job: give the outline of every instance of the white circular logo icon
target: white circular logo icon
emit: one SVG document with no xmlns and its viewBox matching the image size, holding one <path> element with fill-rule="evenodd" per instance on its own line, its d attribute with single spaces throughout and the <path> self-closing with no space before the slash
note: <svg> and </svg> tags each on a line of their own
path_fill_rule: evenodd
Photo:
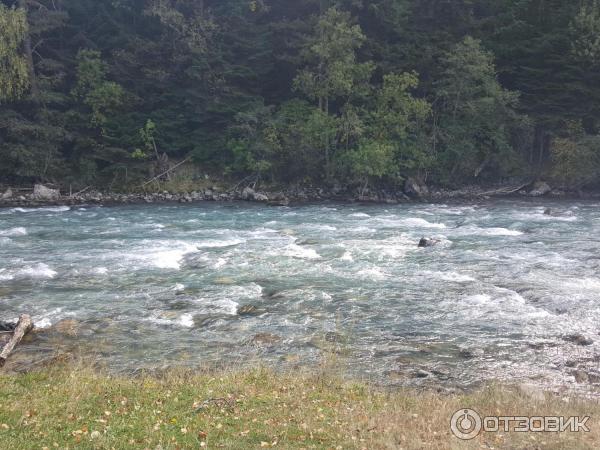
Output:
<svg viewBox="0 0 600 450">
<path fill-rule="evenodd" d="M 482 420 L 480 416 L 476 411 L 469 409 L 461 409 L 454 414 L 451 419 L 451 431 L 456 437 L 462 440 L 471 440 L 478 436 L 482 429 Z"/>
</svg>

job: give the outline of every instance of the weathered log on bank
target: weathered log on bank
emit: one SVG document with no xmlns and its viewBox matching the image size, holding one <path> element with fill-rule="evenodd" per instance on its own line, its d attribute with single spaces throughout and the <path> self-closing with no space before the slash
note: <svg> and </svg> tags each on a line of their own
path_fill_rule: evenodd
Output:
<svg viewBox="0 0 600 450">
<path fill-rule="evenodd" d="M 20 342 L 27 333 L 33 329 L 33 323 L 31 317 L 28 315 L 25 314 L 21 315 L 12 335 L 12 336 L 6 345 L 5 345 L 0 353 L 0 367 L 4 366 L 6 361 L 14 349 Z"/>
</svg>

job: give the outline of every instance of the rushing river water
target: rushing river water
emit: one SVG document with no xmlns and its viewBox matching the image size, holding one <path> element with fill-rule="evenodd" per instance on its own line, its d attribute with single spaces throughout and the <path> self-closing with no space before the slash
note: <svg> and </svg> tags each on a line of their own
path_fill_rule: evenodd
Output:
<svg viewBox="0 0 600 450">
<path fill-rule="evenodd" d="M 57 347 L 86 349 L 117 370 L 171 365 L 232 364 L 259 360 L 272 364 L 314 364 L 333 352 L 353 373 L 383 382 L 465 385 L 490 378 L 537 380 L 547 384 L 573 381 L 568 368 L 580 365 L 594 371 L 597 345 L 581 346 L 564 339 L 576 333 L 597 340 L 600 326 L 600 206 L 594 203 L 500 202 L 477 205 L 427 205 L 369 206 L 325 204 L 282 209 L 244 204 L 161 205 L 157 206 L 17 208 L 0 210 L 0 319 L 11 320 L 23 312 L 31 313 L 41 332 L 20 350 L 24 358 L 40 357 Z M 416 248 L 422 236 L 437 237 L 441 242 L 433 248 Z M 62 321 L 70 326 L 59 340 L 53 326 Z M 544 215 L 544 208 L 552 207 L 553 215 Z"/>
</svg>

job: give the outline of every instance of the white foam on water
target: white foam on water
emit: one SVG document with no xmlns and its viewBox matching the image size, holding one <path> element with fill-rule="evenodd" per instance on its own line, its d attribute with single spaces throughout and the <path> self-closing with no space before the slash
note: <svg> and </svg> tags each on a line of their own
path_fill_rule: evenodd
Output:
<svg viewBox="0 0 600 450">
<path fill-rule="evenodd" d="M 303 229 L 304 228 L 308 228 L 313 230 L 326 231 L 337 231 L 337 227 L 329 225 L 313 224 L 302 224 Z"/>
<path fill-rule="evenodd" d="M 308 248 L 300 246 L 294 243 L 292 243 L 285 248 L 283 254 L 285 256 L 297 258 L 302 259 L 321 259 L 321 256 L 313 249 Z"/>
<path fill-rule="evenodd" d="M 52 269 L 47 265 L 43 263 L 39 263 L 34 265 L 18 269 L 14 274 L 14 278 L 21 278 L 44 279 L 50 279 L 54 278 L 58 273 Z"/>
<path fill-rule="evenodd" d="M 44 329 L 49 328 L 58 322 L 68 317 L 74 317 L 78 314 L 72 311 L 68 312 L 63 312 L 63 308 L 60 307 L 46 312 L 38 316 L 33 317 L 34 326 L 40 329 Z"/>
<path fill-rule="evenodd" d="M 362 213 L 354 213 L 349 215 L 348 217 L 361 218 L 368 218 L 372 217 L 368 214 L 364 213 L 360 212 Z"/>
<path fill-rule="evenodd" d="M 172 290 L 176 292 L 181 292 L 185 290 L 185 286 L 183 284 L 179 283 L 178 283 L 173 286 Z"/>
<path fill-rule="evenodd" d="M 227 264 L 227 260 L 223 258 L 219 258 L 215 263 L 213 266 L 214 269 L 219 269 Z"/>
<path fill-rule="evenodd" d="M 105 275 L 108 273 L 108 269 L 105 267 L 96 267 L 93 272 L 98 275 Z"/>
<path fill-rule="evenodd" d="M 590 278 L 582 278 L 578 279 L 571 279 L 562 281 L 561 285 L 568 288 L 573 291 L 580 291 L 600 293 L 600 279 Z"/>
<path fill-rule="evenodd" d="M 7 269 L 3 268 L 0 268 L 0 281 L 9 281 L 13 279 L 14 277 L 14 276 L 7 273 Z"/>
<path fill-rule="evenodd" d="M 181 267 L 181 262 L 186 252 L 181 250 L 170 250 L 164 251 L 155 252 L 151 255 L 151 259 L 154 266 L 158 268 L 165 269 L 174 269 L 179 270 Z"/>
<path fill-rule="evenodd" d="M 447 281 L 461 283 L 476 281 L 473 277 L 467 275 L 452 271 L 446 272 L 433 272 L 433 274 L 438 275 L 441 280 Z"/>
<path fill-rule="evenodd" d="M 21 213 L 44 212 L 61 212 L 70 211 L 71 208 L 67 206 L 56 206 L 54 207 L 29 208 L 16 207 L 18 208 L 13 208 L 8 211 Z"/>
<path fill-rule="evenodd" d="M 50 319 L 46 317 L 36 321 L 34 321 L 34 324 L 35 328 L 40 329 L 46 329 L 51 327 L 52 325 L 52 323 Z"/>
<path fill-rule="evenodd" d="M 523 232 L 517 230 L 513 230 L 505 228 L 497 227 L 493 227 L 495 228 L 487 228 L 481 229 L 482 234 L 486 235 L 495 236 L 518 236 L 523 235 Z"/>
<path fill-rule="evenodd" d="M 0 236 L 8 236 L 12 237 L 19 236 L 24 236 L 28 234 L 26 228 L 24 227 L 16 227 L 10 229 L 4 230 L 0 230 Z"/>
<path fill-rule="evenodd" d="M 213 240 L 201 242 L 196 244 L 196 248 L 221 248 L 234 246 L 242 244 L 245 241 L 238 239 L 233 239 L 229 240 Z"/>
<path fill-rule="evenodd" d="M 191 328 L 195 325 L 194 320 L 192 314 L 187 313 L 182 315 L 181 315 L 178 321 L 178 324 L 182 326 L 187 328 Z"/>
<path fill-rule="evenodd" d="M 381 280 L 385 279 L 387 275 L 380 269 L 375 267 L 376 268 L 363 269 L 357 272 L 357 274 L 360 278 L 372 280 Z"/>
<path fill-rule="evenodd" d="M 480 306 L 484 306 L 488 305 L 492 303 L 492 296 L 485 294 L 477 294 L 475 295 L 470 295 L 463 298 L 461 304 L 463 305 Z"/>
<path fill-rule="evenodd" d="M 523 212 L 519 211 L 510 215 L 514 220 L 525 221 L 536 221 L 559 222 L 575 222 L 579 220 L 577 216 L 570 210 L 565 212 L 557 211 L 552 212 L 552 214 L 544 214 L 545 208 L 543 207 L 535 208 L 535 212 Z"/>
<path fill-rule="evenodd" d="M 467 206 L 463 207 L 459 207 L 445 208 L 441 211 L 443 214 L 454 215 L 456 216 L 475 213 L 477 210 L 475 207 Z"/>
<path fill-rule="evenodd" d="M 362 226 L 358 227 L 349 229 L 349 231 L 359 233 L 374 233 L 377 231 L 376 229 Z"/>
<path fill-rule="evenodd" d="M 230 299 L 226 298 L 227 299 L 221 299 L 214 302 L 213 305 L 216 306 L 222 311 L 226 314 L 231 315 L 237 315 L 237 313 L 239 305 L 238 303 Z"/>
<path fill-rule="evenodd" d="M 354 261 L 354 260 L 351 253 L 348 251 L 346 251 L 340 258 L 340 260 L 345 261 L 351 262 Z"/>
<path fill-rule="evenodd" d="M 411 227 L 426 228 L 444 229 L 448 227 L 443 223 L 433 223 L 421 218 L 407 218 L 399 221 L 399 224 Z"/>
<path fill-rule="evenodd" d="M 163 311 L 158 313 L 153 313 L 152 316 L 142 319 L 144 321 L 150 322 L 159 325 L 173 326 L 177 326 L 186 328 L 190 328 L 194 326 L 194 321 L 192 315 L 188 313 L 178 316 L 174 312 Z"/>
<path fill-rule="evenodd" d="M 468 226 L 457 229 L 460 233 L 467 235 L 472 235 L 495 236 L 519 236 L 525 234 L 522 232 L 517 230 L 513 230 L 505 228 L 499 227 L 484 228 L 476 226 Z"/>
<path fill-rule="evenodd" d="M 475 318 L 488 321 L 491 314 L 494 317 L 496 322 L 500 325 L 507 321 L 514 323 L 530 324 L 530 321 L 548 320 L 554 317 L 551 313 L 546 310 L 536 307 L 530 304 L 519 294 L 513 290 L 502 288 L 496 288 L 497 292 L 493 296 L 489 294 L 480 294 L 464 296 L 458 304 L 446 300 L 446 307 L 451 309 L 453 313 L 461 315 L 467 318 Z"/>
<path fill-rule="evenodd" d="M 334 298 L 331 295 L 326 292 L 322 291 L 321 294 L 322 299 L 326 301 L 330 301 Z"/>
<path fill-rule="evenodd" d="M 12 239 L 11 239 L 7 237 L 0 237 L 0 246 L 8 245 L 9 244 L 13 242 Z"/>
<path fill-rule="evenodd" d="M 166 269 L 180 270 L 182 260 L 186 254 L 193 253 L 198 250 L 197 246 L 190 243 L 179 241 L 175 241 L 171 242 L 167 241 L 160 241 L 154 245 L 161 244 L 154 249 L 151 249 L 140 254 L 134 254 L 133 259 L 144 261 L 157 268 Z"/>
</svg>

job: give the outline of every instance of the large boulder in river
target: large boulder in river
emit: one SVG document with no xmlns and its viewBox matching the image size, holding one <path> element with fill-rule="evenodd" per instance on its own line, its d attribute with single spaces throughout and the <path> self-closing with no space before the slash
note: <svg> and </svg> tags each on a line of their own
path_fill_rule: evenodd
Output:
<svg viewBox="0 0 600 450">
<path fill-rule="evenodd" d="M 37 184 L 34 186 L 33 197 L 36 200 L 43 200 L 48 201 L 57 200 L 60 198 L 60 194 L 59 190 L 51 189 L 41 184 Z"/>
<path fill-rule="evenodd" d="M 534 184 L 532 189 L 529 193 L 530 196 L 535 197 L 541 197 L 546 195 L 549 194 L 552 190 L 548 183 L 541 181 L 539 181 Z"/>
<path fill-rule="evenodd" d="M 405 182 L 404 189 L 404 193 L 409 196 L 420 197 L 424 197 L 429 195 L 429 190 L 426 184 L 417 178 L 409 177 Z"/>
</svg>

